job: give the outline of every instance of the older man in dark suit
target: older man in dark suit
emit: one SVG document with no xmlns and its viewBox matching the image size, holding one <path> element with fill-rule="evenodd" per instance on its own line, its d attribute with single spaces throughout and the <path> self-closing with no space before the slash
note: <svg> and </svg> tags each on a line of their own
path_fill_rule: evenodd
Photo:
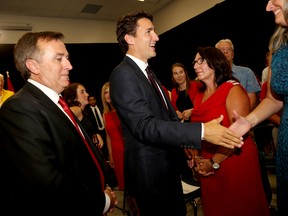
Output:
<svg viewBox="0 0 288 216">
<path fill-rule="evenodd" d="M 61 103 L 60 94 L 69 83 L 69 72 L 72 68 L 68 57 L 68 53 L 62 40 L 64 34 L 56 32 L 29 32 L 22 36 L 16 45 L 14 54 L 16 67 L 27 81 L 23 88 L 5 102 L 1 108 L 0 113 L 0 166 L 1 174 L 0 183 L 1 213 L 13 215 L 21 214 L 34 215 L 51 215 L 55 214 L 70 215 L 75 214 L 99 216 L 113 209 L 117 201 L 114 193 L 110 188 L 105 186 L 105 162 L 101 157 L 97 149 L 73 114 L 69 113 L 69 108 L 65 106 L 65 102 Z"/>
<path fill-rule="evenodd" d="M 148 59 L 156 55 L 155 46 L 159 39 L 155 31 L 152 21 L 152 16 L 144 11 L 138 11 L 120 18 L 117 24 L 117 38 L 120 46 L 126 55 L 123 60 L 113 71 L 110 78 L 110 91 L 111 97 L 122 124 L 125 143 L 125 186 L 129 194 L 135 198 L 140 211 L 140 216 L 167 215 L 186 216 L 186 206 L 184 201 L 179 169 L 179 162 L 183 153 L 183 148 L 190 148 L 201 149 L 201 139 L 220 145 L 232 148 L 235 146 L 241 147 L 242 143 L 241 138 L 231 131 L 226 128 L 221 126 L 222 117 L 204 124 L 200 123 L 180 123 L 169 99 L 164 93 L 159 82 L 151 70 L 146 69 L 148 65 Z"/>
</svg>

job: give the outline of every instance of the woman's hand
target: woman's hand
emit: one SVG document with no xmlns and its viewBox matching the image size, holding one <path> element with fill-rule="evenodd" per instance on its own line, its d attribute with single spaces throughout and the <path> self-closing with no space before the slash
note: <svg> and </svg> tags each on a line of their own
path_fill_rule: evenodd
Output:
<svg viewBox="0 0 288 216">
<path fill-rule="evenodd" d="M 104 142 L 100 134 L 93 134 L 92 139 L 93 143 L 99 148 L 102 148 L 104 143 Z"/>
<path fill-rule="evenodd" d="M 184 149 L 185 154 L 187 158 L 187 161 L 188 167 L 193 168 L 195 165 L 195 156 L 199 155 L 199 154 L 198 150 L 192 149 Z"/>
<path fill-rule="evenodd" d="M 176 110 L 176 113 L 180 121 L 184 120 L 183 119 L 183 114 L 178 110 Z"/>
<path fill-rule="evenodd" d="M 109 161 L 110 167 L 114 169 L 115 168 L 113 158 L 111 157 L 109 157 Z"/>
<path fill-rule="evenodd" d="M 100 148 L 102 148 L 104 144 L 104 142 L 100 134 L 96 134 L 98 141 L 99 141 L 98 146 Z"/>
<path fill-rule="evenodd" d="M 189 120 L 192 113 L 192 110 L 194 109 L 186 109 L 188 110 L 184 110 L 182 113 L 183 119 L 185 120 Z"/>
<path fill-rule="evenodd" d="M 196 166 L 195 167 L 195 171 L 202 175 L 202 176 L 206 176 L 213 175 L 214 173 L 212 165 L 210 159 L 204 159 L 204 158 L 200 156 L 196 156 L 195 159 Z"/>
</svg>

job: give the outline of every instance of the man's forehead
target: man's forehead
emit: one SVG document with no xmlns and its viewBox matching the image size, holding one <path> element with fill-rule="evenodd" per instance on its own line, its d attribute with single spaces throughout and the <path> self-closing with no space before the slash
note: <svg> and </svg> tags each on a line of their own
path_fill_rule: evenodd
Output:
<svg viewBox="0 0 288 216">
<path fill-rule="evenodd" d="M 227 42 L 223 42 L 219 44 L 219 47 L 231 47 L 231 44 Z"/>
</svg>

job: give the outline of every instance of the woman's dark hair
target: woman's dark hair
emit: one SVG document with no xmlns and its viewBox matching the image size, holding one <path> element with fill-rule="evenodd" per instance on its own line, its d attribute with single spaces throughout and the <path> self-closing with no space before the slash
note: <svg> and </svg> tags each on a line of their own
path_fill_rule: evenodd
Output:
<svg viewBox="0 0 288 216">
<path fill-rule="evenodd" d="M 77 96 L 77 90 L 79 85 L 83 85 L 79 83 L 73 83 L 68 86 L 67 86 L 63 92 L 63 96 L 69 107 L 74 106 L 81 106 L 81 103 L 76 100 Z"/>
<path fill-rule="evenodd" d="M 204 59 L 205 59 L 209 67 L 215 70 L 215 81 L 217 85 L 217 87 L 224 83 L 225 82 L 232 79 L 238 81 L 238 80 L 233 77 L 232 74 L 232 70 L 229 62 L 224 54 L 218 49 L 214 47 L 199 47 L 198 50 L 199 55 Z M 206 85 L 201 81 L 204 85 L 201 87 L 200 91 L 205 91 L 206 89 Z"/>
</svg>

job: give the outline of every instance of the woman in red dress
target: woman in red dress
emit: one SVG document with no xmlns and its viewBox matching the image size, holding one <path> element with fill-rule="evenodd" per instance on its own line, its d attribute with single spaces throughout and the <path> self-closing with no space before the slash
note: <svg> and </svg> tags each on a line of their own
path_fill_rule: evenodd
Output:
<svg viewBox="0 0 288 216">
<path fill-rule="evenodd" d="M 106 82 L 102 88 L 101 95 L 103 106 L 103 119 L 106 131 L 107 146 L 108 148 L 110 166 L 114 169 L 118 184 L 119 190 L 124 190 L 124 142 L 121 125 L 116 110 L 111 101 L 110 96 L 109 87 L 109 82 Z"/>
<path fill-rule="evenodd" d="M 249 134 L 244 138 L 244 145 L 240 148 L 229 149 L 216 146 L 203 141 L 202 145 L 202 149 L 198 156 L 195 156 L 196 165 L 195 169 L 200 175 L 202 197 L 204 216 L 270 216 L 269 207 L 263 187 L 261 176 L 257 145 Z M 193 63 L 196 74 L 198 78 L 203 84 L 196 95 L 194 102 L 194 109 L 192 110 L 191 121 L 196 122 L 207 122 L 222 114 L 224 118 L 221 124 L 228 128 L 233 121 L 232 110 L 236 110 L 242 116 L 246 116 L 250 111 L 249 97 L 244 89 L 231 74 L 232 74 L 231 68 L 226 58 L 221 51 L 213 47 L 208 47 L 204 48 L 199 48 Z"/>
</svg>

